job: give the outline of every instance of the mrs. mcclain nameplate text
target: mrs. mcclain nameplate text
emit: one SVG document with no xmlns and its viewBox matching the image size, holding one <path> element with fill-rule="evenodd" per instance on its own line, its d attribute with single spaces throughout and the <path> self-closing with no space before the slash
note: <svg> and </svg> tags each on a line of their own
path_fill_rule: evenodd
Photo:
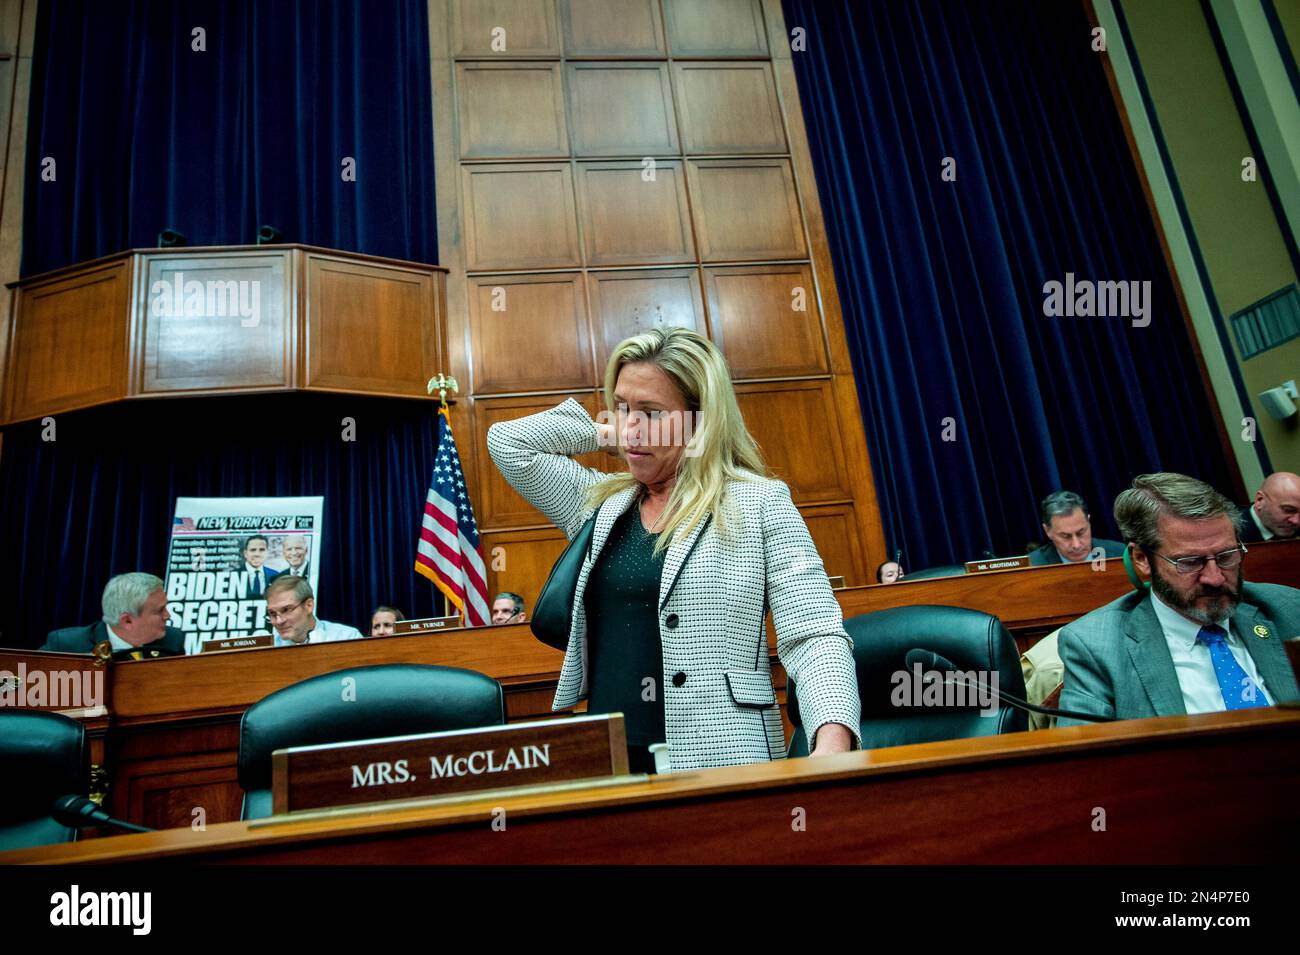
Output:
<svg viewBox="0 0 1300 955">
<path fill-rule="evenodd" d="M 620 775 L 627 774 L 626 739 L 622 714 L 604 714 L 426 734 L 277 750 L 273 755 L 273 809 L 276 814 L 307 810 Z"/>
</svg>

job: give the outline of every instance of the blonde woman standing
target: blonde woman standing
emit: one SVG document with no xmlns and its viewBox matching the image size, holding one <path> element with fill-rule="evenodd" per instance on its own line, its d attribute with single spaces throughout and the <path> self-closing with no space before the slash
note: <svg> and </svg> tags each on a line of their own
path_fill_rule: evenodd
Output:
<svg viewBox="0 0 1300 955">
<path fill-rule="evenodd" d="M 605 372 L 605 400 L 613 414 L 596 423 L 576 400 L 488 429 L 488 452 L 508 482 L 571 539 L 595 515 L 591 551 L 578 577 L 570 633 L 553 709 L 568 709 L 586 697 L 589 712 L 624 712 L 632 771 L 651 771 L 650 744 L 667 741 L 674 771 L 783 758 L 785 749 L 782 723 L 771 679 L 764 622 L 767 608 L 773 612 L 779 659 L 798 688 L 801 712 L 815 756 L 850 750 L 858 740 L 860 708 L 849 638 L 814 544 L 784 482 L 771 479 L 741 416 L 725 359 L 710 341 L 687 329 L 666 327 L 627 339 L 615 349 Z M 600 449 L 622 457 L 628 470 L 614 475 L 581 466 L 571 456 Z"/>
</svg>

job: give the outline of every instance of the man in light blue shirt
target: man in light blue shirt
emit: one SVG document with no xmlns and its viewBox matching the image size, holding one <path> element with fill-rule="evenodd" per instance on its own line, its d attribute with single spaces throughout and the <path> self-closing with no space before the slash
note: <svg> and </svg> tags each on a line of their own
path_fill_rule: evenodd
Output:
<svg viewBox="0 0 1300 955">
<path fill-rule="evenodd" d="M 285 574 L 273 578 L 267 586 L 266 598 L 268 623 L 275 631 L 275 646 L 299 646 L 309 644 L 363 639 L 361 633 L 351 626 L 321 620 L 315 616 L 314 594 L 307 578 Z"/>
<path fill-rule="evenodd" d="M 1300 590 L 1277 585 L 1244 583 L 1243 565 L 1246 549 L 1239 541 L 1241 514 L 1232 502 L 1199 480 L 1174 473 L 1141 475 L 1115 500 L 1115 518 L 1130 547 L 1137 572 L 1149 581 L 1141 591 L 1126 595 L 1061 629 L 1059 646 L 1065 672 L 1060 708 L 1124 719 L 1200 713 L 1264 706 L 1300 699 L 1300 691 L 1283 646 L 1283 639 L 1300 633 Z M 1058 726 L 1081 722 L 1061 717 Z"/>
</svg>

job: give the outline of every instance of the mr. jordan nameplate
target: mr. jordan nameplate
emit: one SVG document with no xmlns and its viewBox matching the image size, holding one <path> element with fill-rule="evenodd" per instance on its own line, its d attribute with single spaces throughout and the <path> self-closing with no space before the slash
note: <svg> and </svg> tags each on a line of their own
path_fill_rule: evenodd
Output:
<svg viewBox="0 0 1300 955">
<path fill-rule="evenodd" d="M 603 714 L 492 727 L 276 750 L 273 755 L 273 811 L 277 814 L 303 810 L 433 796 L 627 774 L 628 765 L 624 722 L 621 714 Z"/>
</svg>

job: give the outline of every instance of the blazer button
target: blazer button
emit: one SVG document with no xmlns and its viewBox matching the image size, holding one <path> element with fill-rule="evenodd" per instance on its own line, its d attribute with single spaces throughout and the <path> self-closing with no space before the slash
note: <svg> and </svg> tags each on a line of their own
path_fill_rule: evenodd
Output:
<svg viewBox="0 0 1300 955">
<path fill-rule="evenodd" d="M 674 629 L 678 626 L 679 619 L 678 615 L 674 613 L 670 613 L 665 620 L 666 627 L 670 629 Z"/>
<path fill-rule="evenodd" d="M 687 679 L 686 674 L 679 671 L 673 676 L 672 680 L 674 687 L 680 687 L 684 685 Z"/>
</svg>

